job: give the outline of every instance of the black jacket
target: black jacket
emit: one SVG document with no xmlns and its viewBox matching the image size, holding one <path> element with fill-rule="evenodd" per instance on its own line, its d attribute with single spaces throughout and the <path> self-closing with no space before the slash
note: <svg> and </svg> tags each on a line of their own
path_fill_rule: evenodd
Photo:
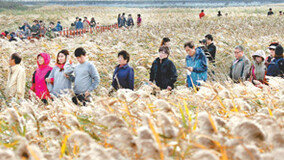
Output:
<svg viewBox="0 0 284 160">
<path fill-rule="evenodd" d="M 213 63 L 215 62 L 216 48 L 216 46 L 212 43 L 209 45 L 208 45 L 204 51 L 206 55 L 207 56 L 209 61 Z"/>
<path fill-rule="evenodd" d="M 167 89 L 168 86 L 174 88 L 174 84 L 176 81 L 178 76 L 177 73 L 176 68 L 173 62 L 167 58 L 162 60 L 162 63 L 160 63 L 160 59 L 158 57 L 153 63 L 151 68 L 150 77 L 150 81 L 153 82 L 155 81 L 157 86 L 158 86 L 162 89 Z"/>
</svg>

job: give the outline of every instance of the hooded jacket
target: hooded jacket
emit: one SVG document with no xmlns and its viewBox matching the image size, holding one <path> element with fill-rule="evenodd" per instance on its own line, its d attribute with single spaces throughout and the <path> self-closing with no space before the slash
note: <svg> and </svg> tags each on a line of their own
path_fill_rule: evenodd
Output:
<svg viewBox="0 0 284 160">
<path fill-rule="evenodd" d="M 253 60 L 250 72 L 250 81 L 255 80 L 257 80 L 263 83 L 265 82 L 265 74 L 266 70 L 265 61 L 265 52 L 263 50 L 260 50 L 256 51 L 256 52 L 252 54 Z M 264 60 L 260 63 L 257 63 L 256 58 L 255 60 L 255 56 L 258 56 L 262 58 Z"/>
<path fill-rule="evenodd" d="M 44 64 L 43 65 L 39 65 L 39 64 L 37 61 L 38 67 L 34 73 L 33 72 L 32 85 L 31 90 L 35 92 L 38 98 L 39 97 L 41 99 L 45 99 L 50 98 L 50 95 L 48 90 L 48 86 L 45 80 L 49 75 L 52 69 L 53 68 L 49 66 L 50 60 L 51 59 L 49 54 L 45 53 L 41 53 L 37 56 L 42 56 L 44 60 Z"/>
</svg>

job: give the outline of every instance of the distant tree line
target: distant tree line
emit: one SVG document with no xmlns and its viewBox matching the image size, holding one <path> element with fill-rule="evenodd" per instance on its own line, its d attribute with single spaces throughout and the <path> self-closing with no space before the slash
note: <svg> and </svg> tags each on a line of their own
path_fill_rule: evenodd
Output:
<svg viewBox="0 0 284 160">
<path fill-rule="evenodd" d="M 26 9 L 26 7 L 22 4 L 18 2 L 6 1 L 0 0 L 0 9 Z"/>
</svg>

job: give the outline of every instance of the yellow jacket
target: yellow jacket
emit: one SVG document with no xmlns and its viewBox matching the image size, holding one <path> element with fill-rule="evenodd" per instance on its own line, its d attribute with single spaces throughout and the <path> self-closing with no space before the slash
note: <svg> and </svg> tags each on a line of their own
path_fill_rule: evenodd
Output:
<svg viewBox="0 0 284 160">
<path fill-rule="evenodd" d="M 24 97 L 25 91 L 26 75 L 25 70 L 22 66 L 18 65 L 17 65 L 10 67 L 10 68 L 8 76 L 8 79 L 6 87 L 6 95 L 8 98 L 12 98 L 14 97 L 18 99 L 23 99 Z"/>
</svg>

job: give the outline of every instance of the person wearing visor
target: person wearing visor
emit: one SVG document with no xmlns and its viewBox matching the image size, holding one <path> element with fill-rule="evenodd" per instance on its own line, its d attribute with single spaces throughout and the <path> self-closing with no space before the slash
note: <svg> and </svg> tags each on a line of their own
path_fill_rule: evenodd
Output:
<svg viewBox="0 0 284 160">
<path fill-rule="evenodd" d="M 268 65 L 267 70 L 267 75 L 270 76 L 277 77 L 275 76 L 284 78 L 284 65 L 283 52 L 283 48 L 280 44 L 276 46 L 275 51 L 273 55 L 273 58 L 270 64 Z"/>
<path fill-rule="evenodd" d="M 265 60 L 265 64 L 267 68 L 268 66 L 271 62 L 274 56 L 275 56 L 275 50 L 277 45 L 278 47 L 279 43 L 278 42 L 274 42 L 270 44 L 268 48 L 270 53 L 270 54 Z"/>
</svg>

